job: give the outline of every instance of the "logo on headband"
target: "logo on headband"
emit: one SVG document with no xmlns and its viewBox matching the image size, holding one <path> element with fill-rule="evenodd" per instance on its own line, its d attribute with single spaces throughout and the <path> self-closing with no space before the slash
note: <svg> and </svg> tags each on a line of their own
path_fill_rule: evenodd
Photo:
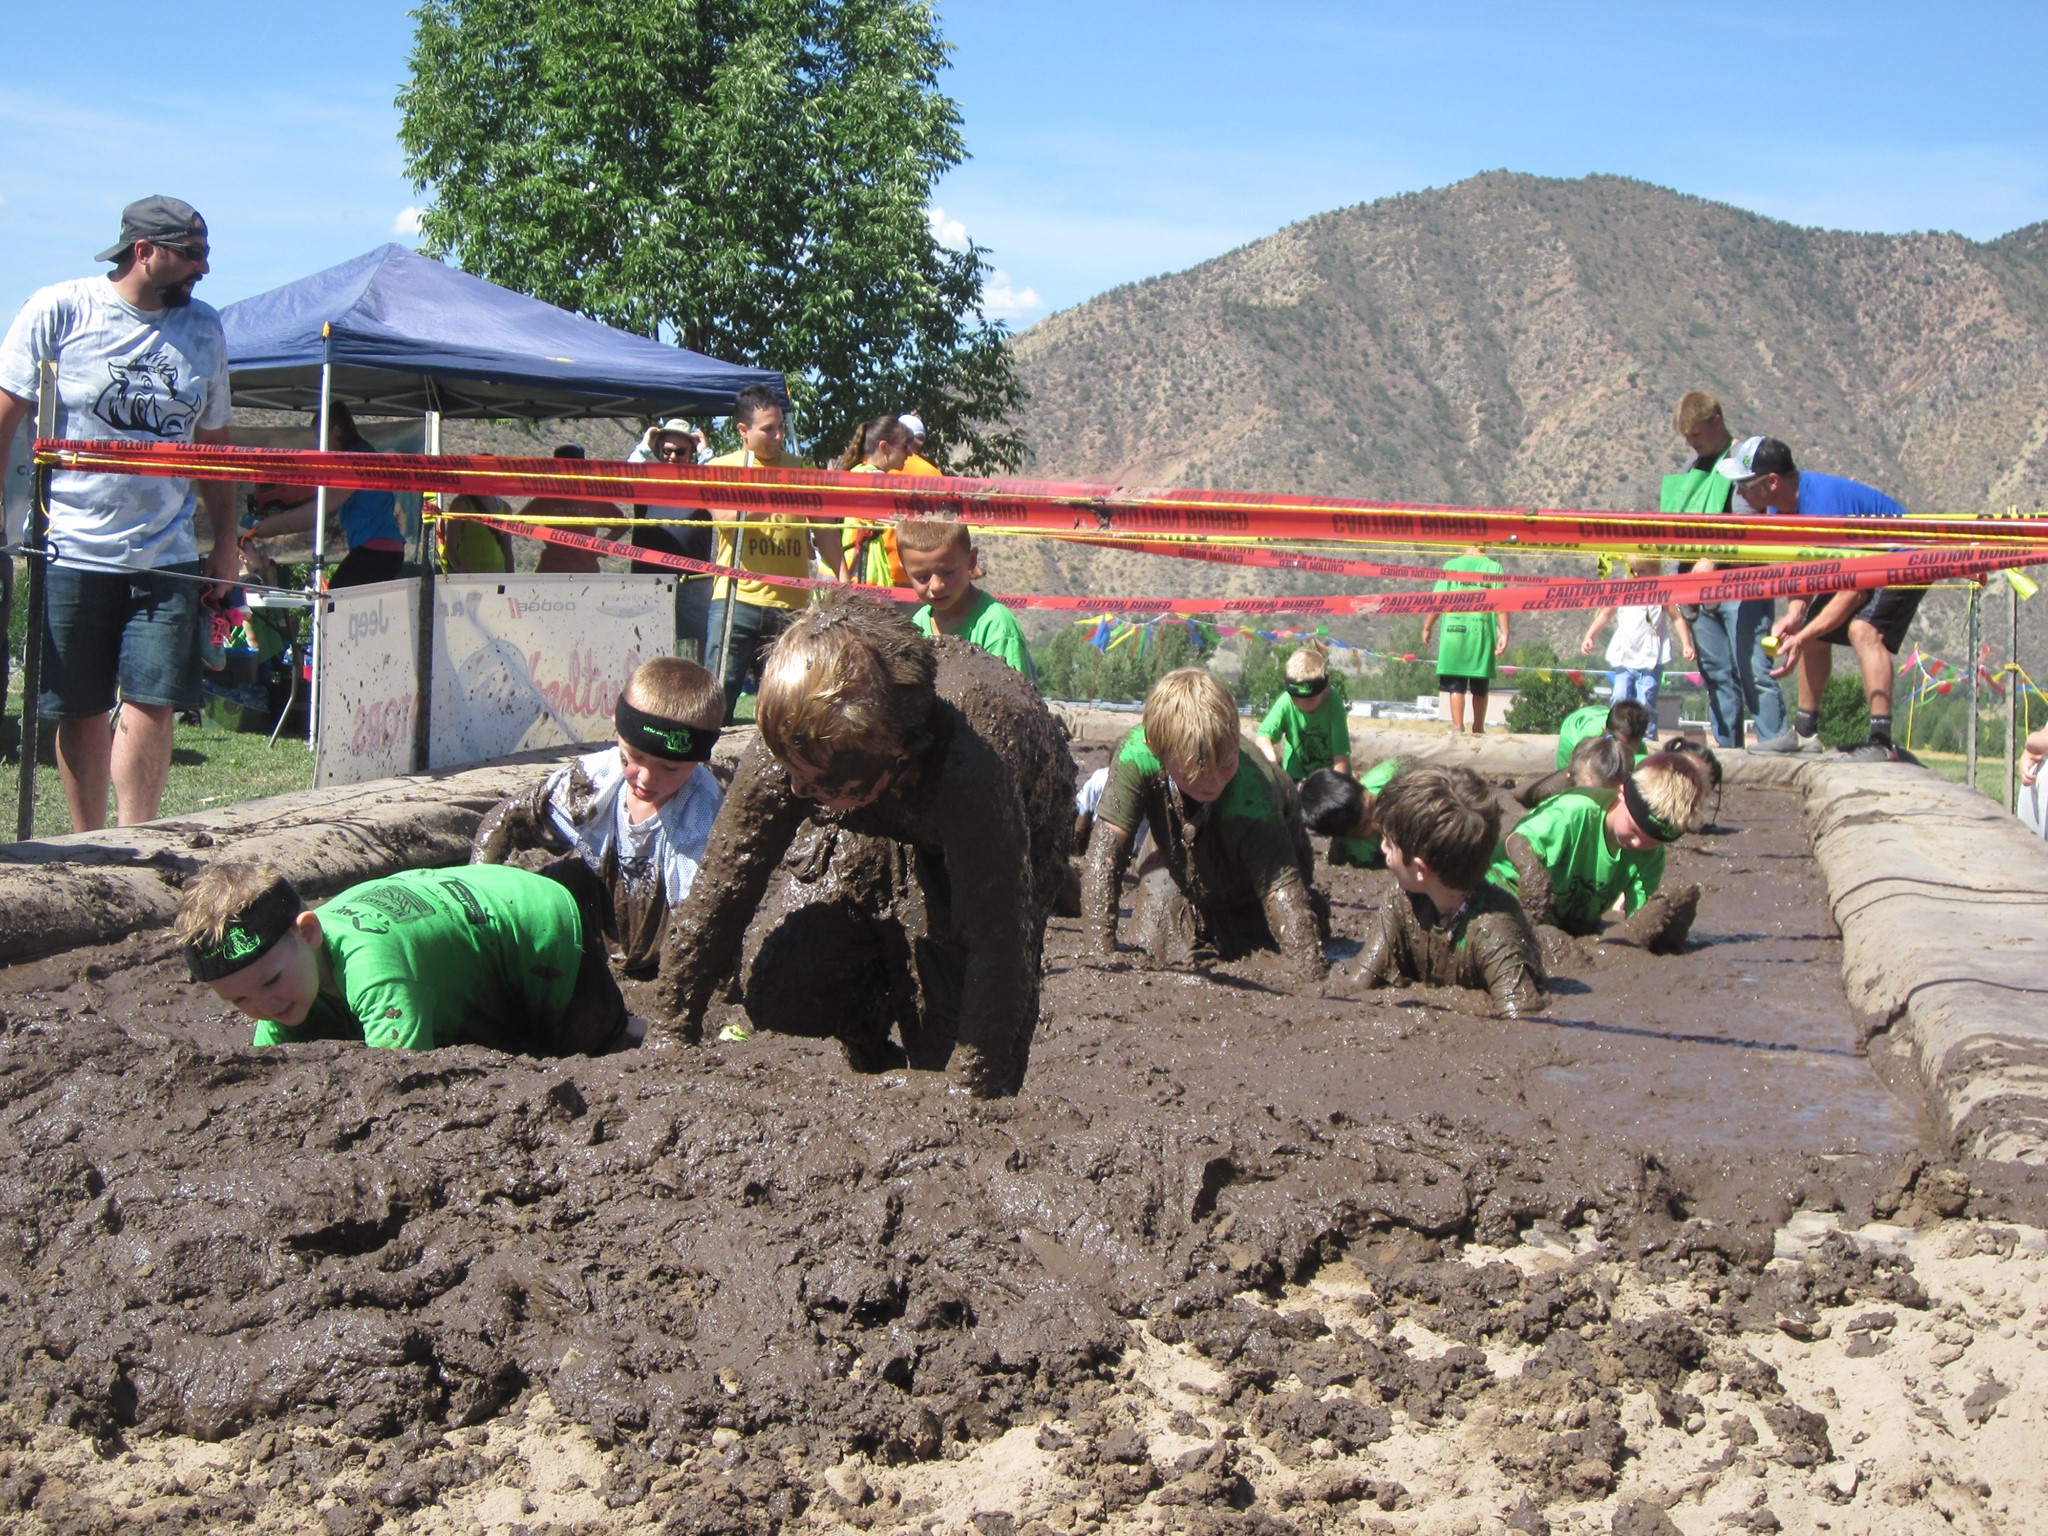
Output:
<svg viewBox="0 0 2048 1536">
<path fill-rule="evenodd" d="M 1284 682 L 1285 691 L 1292 696 L 1299 699 L 1309 698 L 1322 691 L 1329 686 L 1327 677 L 1321 679 L 1309 680 L 1288 680 Z"/>
<path fill-rule="evenodd" d="M 675 762 L 699 762 L 708 760 L 719 733 L 653 714 L 637 707 L 622 694 L 615 705 L 614 722 L 622 740 L 665 760 Z"/>
<path fill-rule="evenodd" d="M 656 738 L 671 752 L 680 756 L 690 752 L 694 743 L 694 733 L 688 728 L 665 729 L 651 726 L 642 726 L 644 734 Z"/>
<path fill-rule="evenodd" d="M 254 954 L 263 947 L 262 940 L 242 927 L 230 927 L 222 941 L 213 951 L 213 957 L 221 961 L 232 962 Z"/>
</svg>

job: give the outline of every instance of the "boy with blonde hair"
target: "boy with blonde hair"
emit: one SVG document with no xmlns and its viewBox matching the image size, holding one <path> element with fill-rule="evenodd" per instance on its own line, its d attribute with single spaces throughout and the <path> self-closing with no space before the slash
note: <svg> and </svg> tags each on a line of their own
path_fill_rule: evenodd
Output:
<svg viewBox="0 0 2048 1536">
<path fill-rule="evenodd" d="M 1542 1010 L 1546 980 L 1537 939 L 1514 896 L 1487 880 L 1488 868 L 1499 833 L 1500 806 L 1492 788 L 1469 768 L 1419 765 L 1402 772 L 1379 796 L 1378 817 L 1385 859 L 1400 891 L 1383 903 L 1353 975 L 1368 988 L 1409 981 L 1484 990 L 1501 1017 L 1522 1017 Z"/>
<path fill-rule="evenodd" d="M 744 935 L 791 843 L 806 823 L 818 822 L 837 845 L 825 859 L 845 872 L 814 883 L 832 896 L 806 944 L 764 942 L 752 965 L 750 1010 L 761 1023 L 778 989 L 800 999 L 802 1020 L 841 1036 L 857 1066 L 879 1042 L 847 1033 L 888 1027 L 869 1015 L 874 1000 L 833 986 L 862 927 L 885 919 L 885 906 L 908 913 L 920 1007 L 903 1043 L 913 1066 L 945 1066 L 960 1085 L 981 1096 L 1017 1091 L 1037 1019 L 1044 930 L 1064 877 L 1071 834 L 1074 770 L 1064 731 L 1027 680 L 986 652 L 954 639 L 927 640 L 900 611 L 868 599 L 832 592 L 791 627 L 766 660 L 759 699 L 760 738 L 739 763 L 693 890 L 670 920 L 656 1005 L 693 1042 L 712 994 L 738 967 Z M 893 891 L 849 878 L 879 869 L 903 888 Z M 907 961 L 889 957 L 892 984 Z"/>
<path fill-rule="evenodd" d="M 650 974 L 658 965 L 668 912 L 688 894 L 704 856 L 705 845 L 723 797 L 716 776 L 706 768 L 720 731 L 725 699 L 711 673 L 687 659 L 661 656 L 638 666 L 614 707 L 615 744 L 553 770 L 528 790 L 509 797 L 484 816 L 473 841 L 472 863 L 501 864 L 526 851 L 576 855 L 603 892 L 604 927 L 620 944 L 628 974 Z"/>
<path fill-rule="evenodd" d="M 1305 645 L 1290 653 L 1285 664 L 1283 690 L 1259 725 L 1254 739 L 1261 753 L 1298 784 L 1320 769 L 1332 769 L 1346 777 L 1351 773 L 1349 737 L 1345 706 L 1331 687 L 1327 662 L 1321 651 Z"/>
<path fill-rule="evenodd" d="M 1570 789 L 1544 801 L 1519 822 L 1497 851 L 1488 878 L 1518 898 L 1529 920 L 1579 937 L 1599 933 L 1602 916 L 1619 900 L 1626 920 L 1602 935 L 1606 942 L 1638 945 L 1659 953 L 1675 953 L 1681 948 L 1696 913 L 1700 889 L 1690 882 L 1661 892 L 1666 846 L 1703 825 L 1714 764 L 1704 753 L 1658 752 L 1640 763 L 1618 789 Z"/>
<path fill-rule="evenodd" d="M 268 863 L 228 862 L 207 867 L 187 885 L 172 927 L 193 978 L 257 1022 L 253 1044 L 266 1047 L 304 1039 L 355 1040 L 376 1047 L 419 1050 L 466 1041 L 543 1054 L 600 1053 L 622 1040 L 628 1023 L 624 1003 L 607 964 L 597 914 L 554 878 L 506 867 L 411 871 L 354 886 L 310 913 L 289 880 Z"/>
<path fill-rule="evenodd" d="M 1020 625 L 1011 610 L 973 584 L 983 575 L 968 526 L 951 517 L 929 516 L 901 519 L 895 526 L 897 552 L 910 584 L 924 604 L 913 615 L 914 626 L 926 636 L 953 635 L 990 653 L 1035 682 L 1037 673 Z"/>
<path fill-rule="evenodd" d="M 1143 821 L 1153 830 L 1158 865 L 1141 870 L 1136 912 L 1140 939 L 1155 958 L 1180 958 L 1209 948 L 1227 960 L 1264 946 L 1281 949 L 1305 981 L 1321 978 L 1325 970 L 1323 917 L 1312 890 L 1312 857 L 1293 784 L 1256 749 L 1246 750 L 1234 698 L 1203 668 L 1183 668 L 1165 674 L 1148 694 L 1141 725 L 1128 734 L 1112 764 L 1110 779 L 1097 811 L 1084 873 L 1082 904 L 1088 950 L 1100 959 L 1114 956 L 1121 880 L 1129 857 L 1132 831 Z"/>
</svg>

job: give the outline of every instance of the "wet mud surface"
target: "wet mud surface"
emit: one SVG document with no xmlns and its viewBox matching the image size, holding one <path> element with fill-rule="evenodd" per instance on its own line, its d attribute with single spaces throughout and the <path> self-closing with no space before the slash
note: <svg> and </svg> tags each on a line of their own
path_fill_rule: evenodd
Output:
<svg viewBox="0 0 2048 1536">
<path fill-rule="evenodd" d="M 1273 954 L 1201 971 L 1084 962 L 1078 922 L 1052 924 L 1043 1011 L 1022 1096 L 980 1103 L 929 1071 L 852 1072 L 833 1039 L 776 1032 L 694 1048 L 662 1041 L 602 1059 L 538 1062 L 462 1047 L 415 1057 L 319 1043 L 258 1053 L 153 935 L 0 971 L 0 1524 L 75 1531 L 136 1522 L 48 1469 L 40 1437 L 63 1430 L 111 1456 L 172 1437 L 233 1444 L 235 1476 L 186 1482 L 149 1506 L 163 1529 L 269 1522 L 280 1498 L 328 1532 L 414 1521 L 507 1471 L 493 1436 L 536 1417 L 594 1447 L 581 1528 L 749 1531 L 946 1526 L 916 1478 L 1027 1438 L 1043 1478 L 1081 1491 L 1030 1518 L 1024 1494 L 978 1506 L 961 1530 L 1093 1530 L 1146 1521 L 1203 1530 L 1427 1529 L 1425 1503 L 1385 1462 L 1391 1437 L 1489 1426 L 1477 1454 L 1511 1496 L 1475 1530 L 1679 1530 L 1656 1508 L 1625 1527 L 1615 1495 L 1650 1437 L 1744 1404 L 1730 1457 L 1808 1471 L 1837 1461 L 1825 1404 L 1789 1390 L 1759 1353 L 1840 1308 L 1926 1312 L 1912 1264 L 1834 1236 L 1772 1263 L 1795 1212 L 1849 1227 L 1970 1217 L 2043 1223 L 2048 1201 L 2025 1175 L 1946 1165 L 1841 995 L 1838 943 L 1791 795 L 1730 791 L 1716 832 L 1678 847 L 1669 874 L 1706 890 L 1691 946 L 1671 959 L 1588 943 L 1556 968 L 1547 1015 L 1509 1022 L 1472 1014 L 1476 994 L 1350 988 L 1345 971 L 1389 877 L 1317 865 L 1334 910 L 1331 976 L 1304 988 Z M 1166 1414 L 1136 1416 L 1129 1394 L 1164 1351 Z M 714 1003 L 704 1037 L 744 1014 Z"/>
</svg>

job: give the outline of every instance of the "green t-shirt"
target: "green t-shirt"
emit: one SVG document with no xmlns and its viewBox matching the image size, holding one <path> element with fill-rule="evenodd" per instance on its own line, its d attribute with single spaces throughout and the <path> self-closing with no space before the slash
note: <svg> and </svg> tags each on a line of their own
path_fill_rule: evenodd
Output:
<svg viewBox="0 0 2048 1536">
<path fill-rule="evenodd" d="M 1507 834 L 1523 836 L 1549 872 L 1556 925 L 1574 934 L 1591 934 L 1619 895 L 1625 912 L 1633 913 L 1659 888 L 1665 864 L 1665 848 L 1659 845 L 1638 853 L 1609 844 L 1604 818 L 1620 793 L 1614 788 L 1572 789 L 1543 802 Z M 1512 894 L 1520 895 L 1520 877 L 1507 853 L 1504 838 L 1487 878 Z"/>
<path fill-rule="evenodd" d="M 965 624 L 950 633 L 992 654 L 1035 683 L 1036 673 L 1020 624 L 1010 610 L 987 593 L 977 589 Z M 920 607 L 913 616 L 913 623 L 925 635 L 935 637 L 940 634 L 930 604 Z"/>
<path fill-rule="evenodd" d="M 1383 859 L 1382 838 L 1376 833 L 1368 837 L 1333 839 L 1333 847 L 1342 849 L 1354 865 L 1365 867 L 1377 865 Z M 1361 787 L 1368 795 L 1377 796 L 1400 772 L 1403 762 L 1398 758 L 1388 758 L 1373 767 L 1360 780 Z"/>
<path fill-rule="evenodd" d="M 1568 768 L 1572 754 L 1584 740 L 1604 734 L 1607 728 L 1608 705 L 1593 704 L 1584 706 L 1568 714 L 1560 724 L 1556 766 L 1561 770 Z M 1638 762 L 1648 755 L 1647 747 L 1639 744 L 1635 754 Z"/>
<path fill-rule="evenodd" d="M 308 1039 L 343 1039 L 380 1047 L 419 1050 L 466 1039 L 502 1036 L 509 1026 L 558 1018 L 571 1001 L 582 956 L 582 924 L 574 900 L 562 884 L 510 866 L 473 865 L 460 868 L 410 871 L 351 887 L 318 909 L 324 947 L 341 998 L 322 991 L 304 1025 L 293 1029 L 265 1020 L 255 1030 L 254 1045 L 267 1046 Z"/>
<path fill-rule="evenodd" d="M 1157 846 L 1183 891 L 1193 887 L 1218 900 L 1256 897 L 1273 888 L 1291 871 L 1302 874 L 1302 856 L 1286 808 L 1294 796 L 1290 786 L 1283 790 L 1276 769 L 1251 742 L 1241 740 L 1238 770 L 1220 797 L 1206 807 L 1185 801 L 1175 792 L 1159 759 L 1148 747 L 1141 724 L 1129 733 L 1111 766 L 1110 778 L 1097 809 L 1097 820 L 1129 832 L 1143 820 L 1151 826 Z M 1184 839 L 1176 829 L 1192 824 L 1197 835 Z"/>
<path fill-rule="evenodd" d="M 1349 757 L 1351 749 L 1346 708 L 1334 688 L 1328 688 L 1321 704 L 1312 712 L 1304 711 L 1293 695 L 1282 692 L 1258 727 L 1258 735 L 1278 744 L 1281 770 L 1298 783 L 1316 770 L 1333 767 L 1337 757 Z"/>
<path fill-rule="evenodd" d="M 1440 621 L 1436 667 L 1438 675 L 1491 680 L 1498 674 L 1495 652 L 1497 629 L 1493 613 L 1446 613 Z M 1503 566 L 1485 555 L 1460 555 L 1444 563 L 1445 571 L 1503 575 Z M 1433 590 L 1439 592 L 1471 590 L 1492 584 L 1461 582 L 1448 579 L 1437 581 Z"/>
</svg>

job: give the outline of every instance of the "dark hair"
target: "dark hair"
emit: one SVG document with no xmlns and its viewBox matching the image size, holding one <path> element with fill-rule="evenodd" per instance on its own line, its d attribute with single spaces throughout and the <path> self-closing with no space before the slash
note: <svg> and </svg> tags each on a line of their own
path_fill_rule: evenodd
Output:
<svg viewBox="0 0 2048 1536">
<path fill-rule="evenodd" d="M 1717 756 L 1712 750 L 1681 736 L 1673 739 L 1664 748 L 1669 753 L 1690 755 L 1701 760 L 1705 765 L 1711 790 L 1718 791 L 1722 786 L 1722 767 Z"/>
<path fill-rule="evenodd" d="M 1499 841 L 1500 808 L 1493 788 L 1471 768 L 1424 764 L 1406 768 L 1377 797 L 1376 812 L 1383 839 L 1393 842 L 1407 859 L 1422 859 L 1445 885 L 1458 890 L 1473 890 L 1485 879 Z"/>
<path fill-rule="evenodd" d="M 553 450 L 553 457 L 560 459 L 583 459 L 587 457 L 586 451 L 581 445 L 572 443 L 558 446 Z"/>
<path fill-rule="evenodd" d="M 1608 732 L 1640 743 L 1647 737 L 1650 721 L 1648 710 L 1642 703 L 1632 700 L 1625 700 L 1612 706 L 1607 714 L 1606 725 Z"/>
<path fill-rule="evenodd" d="M 867 461 L 883 442 L 901 440 L 907 442 L 911 436 L 896 416 L 890 415 L 870 419 L 857 426 L 838 462 L 839 469 L 850 471 Z"/>
<path fill-rule="evenodd" d="M 1327 768 L 1314 771 L 1300 784 L 1300 797 L 1304 823 L 1309 831 L 1321 836 L 1338 837 L 1346 835 L 1357 823 L 1364 807 L 1364 791 L 1356 780 Z"/>
<path fill-rule="evenodd" d="M 750 424 L 761 411 L 770 407 L 780 409 L 781 403 L 771 388 L 759 385 L 745 387 L 736 395 L 732 415 L 736 424 Z"/>
<path fill-rule="evenodd" d="M 328 406 L 330 432 L 339 427 L 343 439 L 341 451 L 351 452 L 375 450 L 361 433 L 351 413 L 345 404 L 340 401 L 330 399 Z M 316 410 L 311 424 L 316 434 L 320 429 L 320 416 Z M 323 440 L 321 447 L 324 452 L 326 446 Z"/>
<path fill-rule="evenodd" d="M 1632 768 L 1631 755 L 1614 735 L 1601 735 L 1584 738 L 1574 749 L 1568 762 L 1568 772 L 1574 784 L 1580 783 L 1583 773 L 1590 773 L 1599 783 L 1616 788 L 1628 775 Z"/>
</svg>

